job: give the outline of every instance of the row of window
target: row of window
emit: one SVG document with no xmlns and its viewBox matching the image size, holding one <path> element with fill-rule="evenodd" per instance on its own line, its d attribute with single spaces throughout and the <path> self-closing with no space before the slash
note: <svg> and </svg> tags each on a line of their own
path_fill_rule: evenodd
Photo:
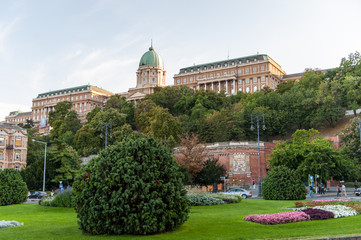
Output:
<svg viewBox="0 0 361 240">
<path fill-rule="evenodd" d="M 248 79 L 250 78 L 248 78 L 244 80 L 244 78 L 243 81 L 247 81 L 245 82 L 248 83 L 253 80 L 254 83 L 258 82 L 258 79 L 260 78 L 263 83 L 265 81 L 265 77 L 263 76 L 261 77 L 256 78 L 258 77 L 256 77 Z M 183 83 L 187 83 L 187 78 L 183 78 Z M 193 77 L 190 77 L 189 80 L 189 82 L 193 82 Z M 180 79 L 178 79 L 177 81 L 178 85 L 180 83 Z M 242 82 L 242 80 L 240 80 L 239 79 L 239 84 L 243 83 Z M 210 74 L 210 78 L 214 77 L 212 76 L 214 75 Z M 205 78 L 205 75 L 203 75 L 203 78 Z M 199 80 L 199 77 L 197 77 L 197 80 Z M 217 75 L 218 77 L 218 74 Z"/>
<path fill-rule="evenodd" d="M 78 95 L 74 97 L 74 96 L 69 97 L 60 99 L 61 98 L 50 100 L 49 101 L 50 103 L 53 102 L 68 101 L 74 101 L 74 99 L 77 100 L 82 100 L 84 95 L 84 99 L 86 99 L 88 98 L 88 94 L 84 94 L 79 96 Z M 34 108 L 36 106 L 42 106 L 47 103 L 49 102 L 47 101 L 40 101 L 38 102 L 34 102 L 33 104 Z M 98 96 L 96 96 L 90 95 L 90 98 L 93 99 L 98 100 Z M 100 97 L 99 98 L 100 100 L 104 100 Z"/>
<path fill-rule="evenodd" d="M 22 143 L 21 138 L 16 138 L 15 141 L 15 147 L 21 147 L 22 145 Z M 6 142 L 4 137 L 0 137 L 0 146 L 4 146 Z M 12 142 L 14 145 L 14 140 Z"/>
<path fill-rule="evenodd" d="M 196 68 L 191 68 L 190 70 L 186 70 L 184 71 L 185 73 L 190 72 L 205 70 L 217 68 L 232 66 L 235 66 L 237 64 L 247 63 L 252 62 L 248 59 L 244 61 L 241 60 L 237 62 L 225 63 L 220 63 L 216 65 L 205 66 Z M 258 61 L 257 60 L 255 57 L 254 62 Z"/>
<path fill-rule="evenodd" d="M 14 169 L 18 171 L 20 171 L 20 167 L 19 166 L 15 166 Z M 0 166 L 0 170 L 3 170 L 3 166 L 1 164 Z"/>
<path fill-rule="evenodd" d="M 22 122 L 26 122 L 24 121 L 32 119 L 29 117 L 27 118 L 20 118 L 6 119 L 6 122 L 20 122 L 18 123 Z"/>
<path fill-rule="evenodd" d="M 142 80 L 144 85 L 146 83 L 146 79 L 144 78 Z M 155 78 L 152 78 L 152 83 L 155 83 Z"/>
<path fill-rule="evenodd" d="M 146 76 L 146 73 L 144 71 L 142 75 L 145 76 Z M 152 72 L 152 75 L 155 76 L 155 72 Z"/>
</svg>

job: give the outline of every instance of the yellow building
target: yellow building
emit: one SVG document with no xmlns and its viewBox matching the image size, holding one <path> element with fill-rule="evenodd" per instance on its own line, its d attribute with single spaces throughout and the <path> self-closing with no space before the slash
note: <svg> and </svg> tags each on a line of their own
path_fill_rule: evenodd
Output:
<svg viewBox="0 0 361 240">
<path fill-rule="evenodd" d="M 32 118 L 37 127 L 39 127 L 39 133 L 45 133 L 49 132 L 48 117 L 49 112 L 55 110 L 56 104 L 62 101 L 68 101 L 73 104 L 72 109 L 76 111 L 80 120 L 85 122 L 87 113 L 88 113 L 97 106 L 101 107 L 105 104 L 107 100 L 113 93 L 94 86 L 88 85 L 84 85 L 82 86 L 58 90 L 39 94 L 32 102 Z"/>
<path fill-rule="evenodd" d="M 10 124 L 4 123 L 0 125 L 0 170 L 7 168 L 15 168 L 16 170 L 20 170 L 26 167 L 27 155 L 27 143 L 28 139 L 26 130 L 20 127 Z"/>
<path fill-rule="evenodd" d="M 268 85 L 272 89 L 276 89 L 278 84 L 283 81 L 283 78 L 286 74 L 279 64 L 267 55 L 263 54 L 258 54 L 256 55 L 231 59 L 191 66 L 180 69 L 179 73 L 174 76 L 174 85 L 179 86 L 184 85 L 196 89 L 212 90 L 218 92 L 224 91 L 227 95 L 234 94 L 238 92 L 252 93 L 258 91 Z"/>
</svg>

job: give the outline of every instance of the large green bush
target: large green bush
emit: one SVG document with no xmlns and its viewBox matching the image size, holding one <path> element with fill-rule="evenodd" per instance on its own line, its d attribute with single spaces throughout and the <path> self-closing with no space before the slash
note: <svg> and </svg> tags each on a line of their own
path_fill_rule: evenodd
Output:
<svg viewBox="0 0 361 240">
<path fill-rule="evenodd" d="M 93 234 L 149 234 L 168 231 L 172 230 L 184 223 L 188 219 L 189 208 L 184 187 L 182 183 L 182 174 L 174 160 L 171 152 L 149 137 L 133 136 L 120 144 L 108 147 L 107 151 L 101 152 L 98 158 L 92 159 L 89 164 L 85 166 L 75 180 L 72 191 L 74 199 L 75 209 L 78 214 L 80 228 L 85 232 Z"/>
<path fill-rule="evenodd" d="M 296 172 L 284 166 L 273 167 L 264 180 L 262 187 L 262 194 L 264 199 L 269 200 L 301 200 L 306 198 L 307 191 L 301 180 Z"/>
<path fill-rule="evenodd" d="M 26 201 L 27 197 L 28 190 L 26 184 L 23 180 L 19 172 L 14 169 L 4 169 L 2 172 L 0 169 L 0 206 L 14 204 L 22 203 Z"/>
</svg>

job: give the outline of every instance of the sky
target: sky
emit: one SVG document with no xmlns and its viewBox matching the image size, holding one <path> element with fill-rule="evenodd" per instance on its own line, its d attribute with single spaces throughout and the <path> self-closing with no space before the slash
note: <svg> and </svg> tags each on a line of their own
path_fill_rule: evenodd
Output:
<svg viewBox="0 0 361 240">
<path fill-rule="evenodd" d="M 155 51 L 162 56 L 167 74 L 167 85 L 173 85 L 173 76 L 178 73 L 180 68 L 198 64 L 252 55 L 259 53 L 268 55 L 281 65 L 288 74 L 302 72 L 307 68 L 327 69 L 339 66 L 341 59 L 357 51 L 361 51 L 361 33 L 360 29 L 361 17 L 361 1 L 355 0 L 320 0 L 316 1 L 276 0 L 223 0 L 184 0 L 180 1 L 162 0 L 145 1 L 101 0 L 0 0 L 0 122 L 13 110 L 30 111 L 32 100 L 40 93 L 88 84 L 100 87 L 115 93 L 125 92 L 136 85 L 136 73 L 141 56 L 148 50 L 152 38 Z"/>
</svg>

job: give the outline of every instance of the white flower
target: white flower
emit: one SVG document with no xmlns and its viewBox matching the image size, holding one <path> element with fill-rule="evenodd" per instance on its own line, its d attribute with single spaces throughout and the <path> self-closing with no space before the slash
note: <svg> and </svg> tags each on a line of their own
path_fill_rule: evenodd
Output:
<svg viewBox="0 0 361 240">
<path fill-rule="evenodd" d="M 317 206 L 313 208 L 316 209 L 321 209 L 323 210 L 332 212 L 334 214 L 334 218 L 337 218 L 351 216 L 356 216 L 357 214 L 356 210 L 353 209 L 349 207 L 341 205 L 325 205 L 323 206 Z"/>
<path fill-rule="evenodd" d="M 10 227 L 23 226 L 24 224 L 25 223 L 20 223 L 16 221 L 9 221 L 1 220 L 0 223 L 0 228 Z"/>
</svg>

